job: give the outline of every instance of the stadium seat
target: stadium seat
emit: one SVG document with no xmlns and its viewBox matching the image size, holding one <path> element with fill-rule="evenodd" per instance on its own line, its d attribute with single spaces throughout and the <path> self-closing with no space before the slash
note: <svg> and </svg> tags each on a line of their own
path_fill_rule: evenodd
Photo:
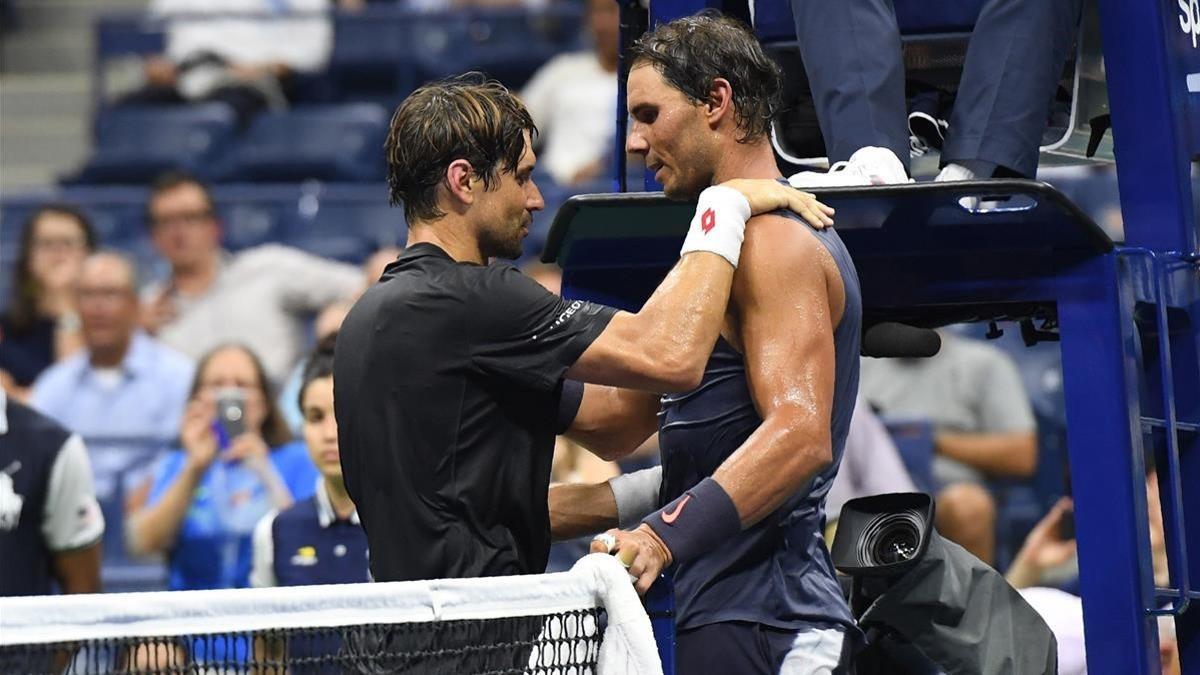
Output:
<svg viewBox="0 0 1200 675">
<path fill-rule="evenodd" d="M 333 49 L 325 78 L 329 85 L 330 93 L 335 100 L 375 101 L 393 107 L 415 87 L 408 35 L 412 17 L 401 18 L 394 7 L 370 7 L 360 13 L 348 14 L 339 13 L 335 16 Z"/>
<path fill-rule="evenodd" d="M 289 213 L 284 229 L 284 243 L 323 256 L 353 263 L 361 262 L 378 248 L 391 245 L 403 245 L 408 235 L 402 209 L 389 207 L 383 187 L 345 186 L 323 186 L 318 190 L 306 190 L 298 203 L 298 208 Z"/>
<path fill-rule="evenodd" d="M 535 70 L 557 54 L 567 50 L 580 48 L 578 30 L 581 19 L 579 8 L 565 7 L 554 11 L 532 13 L 523 9 L 493 9 L 432 15 L 422 18 L 420 29 L 412 31 L 413 56 L 417 68 L 416 81 L 436 79 L 472 70 L 481 71 L 515 89 L 525 84 Z"/>
<path fill-rule="evenodd" d="M 91 184 L 103 183 L 144 184 L 164 170 L 175 168 L 185 169 L 201 176 L 212 177 L 211 169 L 235 137 L 236 119 L 233 109 L 220 102 L 183 106 L 153 107 L 124 107 L 104 111 L 97 120 L 95 146 L 92 156 L 77 174 L 68 178 L 63 182 Z"/>
<path fill-rule="evenodd" d="M 228 169 L 222 172 L 224 179 L 258 182 L 281 182 L 310 180 L 343 181 L 378 181 L 383 175 L 383 146 L 389 119 L 388 111 L 380 105 L 365 103 L 326 106 L 302 106 L 288 111 L 266 113 L 257 117 L 232 155 Z"/>
</svg>

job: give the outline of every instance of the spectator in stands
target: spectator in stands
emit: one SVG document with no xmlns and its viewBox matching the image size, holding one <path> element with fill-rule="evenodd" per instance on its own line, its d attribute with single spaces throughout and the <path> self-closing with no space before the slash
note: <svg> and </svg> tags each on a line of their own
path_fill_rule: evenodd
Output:
<svg viewBox="0 0 1200 675">
<path fill-rule="evenodd" d="M 0 596 L 46 595 L 52 592 L 53 581 L 62 593 L 92 593 L 100 591 L 101 540 L 104 530 L 104 521 L 94 494 L 86 447 L 80 438 L 39 413 L 6 397 L 0 389 L 0 547 L 3 571 L 0 575 Z"/>
<path fill-rule="evenodd" d="M 321 475 L 313 496 L 281 511 L 272 511 L 257 524 L 253 539 L 254 559 L 250 582 L 255 587 L 284 586 L 361 582 L 369 579 L 366 535 L 359 523 L 356 509 L 343 484 L 333 403 L 333 360 L 334 334 L 323 339 L 305 366 L 299 402 L 304 415 L 303 434 L 311 458 Z"/>
<path fill-rule="evenodd" d="M 990 345 L 943 332 L 941 352 L 930 359 L 863 359 L 859 393 L 885 417 L 930 419 L 935 427 L 935 455 L 931 472 L 937 484 L 937 526 L 940 532 L 989 564 L 994 557 L 996 504 L 985 483 L 988 476 L 1027 477 L 1035 471 L 1037 460 L 1036 428 L 1032 408 L 1017 371 L 1009 357 Z"/>
<path fill-rule="evenodd" d="M 282 509 L 311 495 L 318 475 L 302 443 L 289 443 L 289 432 L 274 404 L 262 366 L 251 350 L 235 344 L 216 348 L 200 360 L 182 421 L 181 448 L 170 453 L 159 462 L 148 488 L 142 490 L 131 499 L 127 541 L 133 554 L 164 553 L 169 555 L 170 590 L 246 587 L 251 565 L 251 535 L 254 525 L 272 508 Z M 229 397 L 232 389 L 240 403 L 240 415 L 218 415 L 218 399 Z M 233 435 L 231 422 L 239 423 L 245 431 L 225 441 L 225 437 Z"/>
<path fill-rule="evenodd" d="M 122 100 L 123 104 L 156 105 L 206 101 L 218 101 L 231 105 L 244 125 L 257 113 L 267 108 L 280 108 L 287 104 L 290 86 L 295 75 L 319 72 L 326 67 L 332 45 L 332 26 L 327 14 L 331 7 L 328 0 L 226 0 L 198 3 L 193 0 L 151 0 L 150 13 L 166 22 L 166 52 L 146 59 L 144 64 L 145 86 Z"/>
<path fill-rule="evenodd" d="M 881 494 L 901 492 L 913 492 L 917 490 L 888 431 L 861 396 L 856 403 L 846 440 L 841 466 L 826 497 L 825 509 L 827 516 L 827 541 L 832 541 L 831 530 L 840 516 L 842 506 L 851 499 Z"/>
<path fill-rule="evenodd" d="M 312 315 L 331 303 L 352 297 L 362 289 L 362 273 L 355 266 L 330 261 L 289 247 L 269 244 L 230 255 L 220 249 L 221 227 L 214 210 L 214 204 L 205 185 L 193 177 L 173 171 L 157 179 L 151 190 L 147 209 L 154 246 L 171 266 L 169 279 L 151 285 L 143 291 L 143 325 L 166 344 L 195 359 L 223 342 L 244 342 L 262 359 L 272 383 L 281 383 L 305 349 L 307 326 Z"/>
<path fill-rule="evenodd" d="M 555 57 L 538 70 L 519 95 L 540 131 L 539 161 L 556 183 L 564 186 L 591 182 L 604 175 L 612 148 L 617 88 L 618 34 L 619 23 L 618 4 L 612 0 L 587 0 L 587 27 L 593 43 L 591 51 L 563 54 Z"/>
<path fill-rule="evenodd" d="M 0 384 L 14 399 L 23 400 L 37 376 L 52 363 L 67 358 L 83 345 L 75 303 L 75 285 L 84 259 L 96 246 L 96 237 L 88 219 L 76 208 L 60 203 L 39 208 L 24 224 L 19 251 L 14 268 L 13 296 L 7 313 L 0 315 Z"/>
<path fill-rule="evenodd" d="M 147 455 L 173 444 L 178 436 L 180 414 L 188 398 L 188 387 L 193 375 L 192 361 L 152 339 L 138 329 L 139 309 L 133 263 L 121 254 L 101 251 L 85 260 L 77 288 L 77 305 L 86 349 L 44 371 L 32 388 L 31 405 L 87 439 L 91 452 L 99 497 L 103 499 L 113 496 L 122 472 L 152 458 Z"/>
<path fill-rule="evenodd" d="M 281 387 L 277 403 L 293 433 L 302 435 L 304 416 L 298 404 L 306 361 L 301 361 L 296 364 Z M 337 301 L 328 305 L 319 312 L 313 322 L 312 329 L 317 343 L 337 332 L 359 294 L 355 294 L 353 298 Z M 384 246 L 369 256 L 363 264 L 363 279 L 362 292 L 379 280 L 386 266 L 396 259 L 403 249 L 395 246 Z"/>
<path fill-rule="evenodd" d="M 953 111 L 942 147 L 940 180 L 965 180 L 1003 176 L 1033 177 L 1037 168 L 1039 147 L 1047 116 L 1080 15 L 1081 0 L 989 0 L 983 6 L 972 33 Z M 909 131 L 906 127 L 905 78 L 899 30 L 891 2 L 884 0 L 791 0 L 799 45 L 830 162 L 848 162 L 827 174 L 806 172 L 792 177 L 793 186 L 810 186 L 905 182 L 910 153 Z"/>
<path fill-rule="evenodd" d="M 1076 543 L 1072 535 L 1063 536 L 1062 523 L 1073 507 L 1070 498 L 1063 497 L 1058 501 L 1028 535 L 1005 577 L 1040 614 L 1054 633 L 1058 643 L 1059 673 L 1066 675 L 1083 675 L 1087 672 L 1081 599 L 1073 593 L 1044 585 L 1055 570 L 1078 569 Z M 1154 586 L 1167 588 L 1170 584 L 1157 477 L 1152 461 L 1147 461 L 1146 486 Z M 1160 617 L 1159 630 L 1161 672 L 1165 675 L 1180 674 L 1179 649 L 1172 621 L 1167 617 Z"/>
</svg>

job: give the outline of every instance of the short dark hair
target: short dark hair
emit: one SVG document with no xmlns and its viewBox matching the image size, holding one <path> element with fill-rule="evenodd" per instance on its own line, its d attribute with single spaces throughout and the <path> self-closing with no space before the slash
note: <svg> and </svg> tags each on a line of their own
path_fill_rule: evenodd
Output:
<svg viewBox="0 0 1200 675">
<path fill-rule="evenodd" d="M 320 340 L 307 360 L 302 371 L 301 382 L 298 395 L 299 408 L 303 411 L 305 393 L 309 384 L 316 380 L 333 376 L 334 355 L 337 333 L 335 332 L 324 337 Z"/>
<path fill-rule="evenodd" d="M 13 331 L 21 335 L 34 329 L 38 316 L 37 302 L 43 290 L 34 276 L 32 269 L 32 260 L 34 232 L 37 224 L 43 216 L 51 214 L 63 215 L 75 221 L 84 237 L 86 249 L 90 253 L 96 250 L 98 243 L 95 231 L 89 219 L 82 210 L 73 205 L 65 203 L 48 203 L 37 208 L 23 223 L 17 258 L 13 267 L 12 303 L 9 312 Z"/>
<path fill-rule="evenodd" d="M 662 25 L 638 38 L 629 50 L 629 62 L 633 67 L 644 61 L 655 67 L 665 80 L 694 102 L 703 103 L 709 99 L 712 82 L 715 78 L 725 78 L 731 84 L 735 116 L 742 131 L 739 142 L 753 141 L 769 133 L 772 121 L 782 109 L 782 73 L 780 67 L 766 55 L 755 36 L 746 25 L 713 9 L 706 9 L 694 15 L 677 19 Z"/>
<path fill-rule="evenodd" d="M 446 166 L 457 159 L 465 159 L 484 183 L 485 189 L 492 189 L 500 172 L 515 172 L 524 150 L 524 131 L 536 137 L 537 129 L 524 105 L 501 84 L 478 73 L 469 73 L 424 85 L 416 90 L 402 103 L 393 116 L 385 146 L 388 169 L 389 198 L 392 206 L 403 204 L 406 220 L 435 220 L 445 215 L 437 206 L 437 188 L 445 179 Z"/>
<path fill-rule="evenodd" d="M 145 211 L 146 225 L 152 228 L 154 224 L 150 205 L 162 194 L 185 185 L 193 185 L 199 188 L 204 195 L 210 210 L 215 211 L 215 205 L 210 188 L 205 182 L 195 175 L 186 171 L 178 169 L 171 169 L 156 176 L 150 185 L 150 191 L 146 200 Z"/>
</svg>

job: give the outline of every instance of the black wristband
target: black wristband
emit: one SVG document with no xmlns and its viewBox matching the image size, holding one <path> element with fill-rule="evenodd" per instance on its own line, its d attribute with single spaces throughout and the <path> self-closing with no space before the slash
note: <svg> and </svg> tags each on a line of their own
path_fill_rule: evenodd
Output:
<svg viewBox="0 0 1200 675">
<path fill-rule="evenodd" d="M 662 540 L 676 562 L 692 559 L 723 543 L 741 531 L 740 517 L 732 500 L 720 484 L 711 478 L 706 478 L 672 502 L 643 520 Z"/>
</svg>

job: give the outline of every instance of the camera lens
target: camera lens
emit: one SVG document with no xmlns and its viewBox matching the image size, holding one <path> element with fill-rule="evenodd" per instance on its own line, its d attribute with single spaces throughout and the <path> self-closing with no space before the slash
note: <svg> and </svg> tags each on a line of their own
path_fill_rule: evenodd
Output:
<svg viewBox="0 0 1200 675">
<path fill-rule="evenodd" d="M 889 565 L 910 560 L 916 556 L 924 533 L 925 524 L 917 511 L 910 509 L 903 512 L 877 515 L 868 523 L 858 541 L 857 550 L 859 562 L 864 566 L 880 566 Z"/>
</svg>

